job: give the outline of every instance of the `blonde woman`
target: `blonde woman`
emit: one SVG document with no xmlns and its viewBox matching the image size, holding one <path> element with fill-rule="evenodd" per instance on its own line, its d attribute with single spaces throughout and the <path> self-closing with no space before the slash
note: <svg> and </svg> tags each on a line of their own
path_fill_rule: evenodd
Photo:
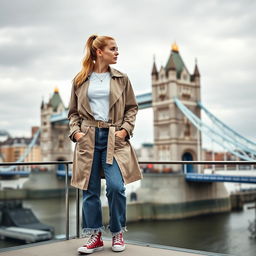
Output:
<svg viewBox="0 0 256 256">
<path fill-rule="evenodd" d="M 86 42 L 86 53 L 82 65 L 81 71 L 77 74 L 73 80 L 68 116 L 70 129 L 69 138 L 76 143 L 74 153 L 71 185 L 84 191 L 83 192 L 82 227 L 82 235 L 89 236 L 88 241 L 82 246 L 78 248 L 78 253 L 92 253 L 103 249 L 102 231 L 105 230 L 102 221 L 102 213 L 100 197 L 101 187 L 101 178 L 106 178 L 106 195 L 108 200 L 109 212 L 109 223 L 107 227 L 110 231 L 112 235 L 112 250 L 117 252 L 125 250 L 123 235 L 126 230 L 126 205 L 125 184 L 140 180 L 142 176 L 134 150 L 130 143 L 130 139 L 133 135 L 133 131 L 138 107 L 131 83 L 127 75 L 109 66 L 117 63 L 118 55 L 118 48 L 114 38 L 109 36 L 103 36 L 91 35 Z"/>
</svg>

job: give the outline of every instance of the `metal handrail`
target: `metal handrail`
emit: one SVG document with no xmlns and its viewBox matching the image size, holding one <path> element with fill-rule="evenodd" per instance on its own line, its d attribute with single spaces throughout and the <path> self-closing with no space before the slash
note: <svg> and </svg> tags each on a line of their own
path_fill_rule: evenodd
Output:
<svg viewBox="0 0 256 256">
<path fill-rule="evenodd" d="M 66 240 L 69 240 L 69 197 L 68 176 L 69 164 L 73 164 L 73 161 L 50 161 L 46 162 L 8 162 L 0 163 L 0 166 L 21 165 L 46 165 L 65 164 L 65 200 L 66 220 Z M 256 165 L 256 161 L 140 161 L 137 163 L 142 164 L 186 164 L 193 164 L 200 165 L 209 164 L 234 165 Z M 77 188 L 76 191 L 76 237 L 80 239 L 80 189 Z"/>
<path fill-rule="evenodd" d="M 201 165 L 206 164 L 214 164 L 231 165 L 237 164 L 242 165 L 252 165 L 256 164 L 256 161 L 139 161 L 139 164 L 194 164 L 198 165 L 197 164 Z"/>
<path fill-rule="evenodd" d="M 48 161 L 40 162 L 42 161 L 39 161 L 35 162 L 4 162 L 0 163 L 0 166 L 4 166 L 15 165 L 13 166 L 18 165 L 16 166 L 25 165 L 48 165 L 61 164 L 59 163 L 66 164 L 71 164 L 74 162 L 72 161 Z"/>
<path fill-rule="evenodd" d="M 238 164 L 247 165 L 256 164 L 256 160 L 254 161 L 140 161 L 137 163 L 142 164 L 186 164 L 228 164 L 226 165 L 233 164 Z M 72 161 L 51 161 L 47 162 L 6 162 L 0 163 L 0 166 L 17 165 L 42 165 L 61 164 L 59 163 L 67 164 L 71 164 L 74 162 Z"/>
</svg>

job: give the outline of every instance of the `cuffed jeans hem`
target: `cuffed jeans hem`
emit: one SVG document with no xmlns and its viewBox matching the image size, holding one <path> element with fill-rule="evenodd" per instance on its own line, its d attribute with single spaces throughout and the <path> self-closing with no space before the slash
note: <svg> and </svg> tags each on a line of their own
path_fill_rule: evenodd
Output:
<svg viewBox="0 0 256 256">
<path fill-rule="evenodd" d="M 102 226 L 98 228 L 84 228 L 83 227 L 82 232 L 81 236 L 83 237 L 86 237 L 96 233 L 99 232 L 105 232 L 105 228 L 106 227 Z"/>
<path fill-rule="evenodd" d="M 112 232 L 110 229 L 110 225 L 107 225 L 106 230 L 110 231 L 112 235 L 113 236 L 118 235 L 116 234 L 127 232 L 128 230 L 127 231 L 127 226 L 122 227 L 120 231 L 116 232 Z"/>
</svg>

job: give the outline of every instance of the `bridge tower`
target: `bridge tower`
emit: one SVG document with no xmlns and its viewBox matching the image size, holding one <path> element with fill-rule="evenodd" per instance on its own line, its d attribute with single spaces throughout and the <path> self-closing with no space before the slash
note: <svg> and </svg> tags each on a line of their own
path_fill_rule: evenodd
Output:
<svg viewBox="0 0 256 256">
<path fill-rule="evenodd" d="M 56 87 L 54 93 L 47 104 L 42 100 L 41 107 L 41 132 L 40 141 L 42 156 L 42 161 L 64 161 L 72 159 L 72 149 L 70 141 L 68 137 L 69 127 L 65 121 L 53 122 L 51 121 L 51 117 L 62 113 L 66 110 L 63 102 L 60 96 L 59 91 Z M 58 167 L 59 170 L 64 170 L 64 165 L 60 164 Z M 56 169 L 56 166 L 52 166 L 48 169 Z"/>
<path fill-rule="evenodd" d="M 162 66 L 158 72 L 154 59 L 152 71 L 152 104 L 154 116 L 154 157 L 160 161 L 181 160 L 201 160 L 201 134 L 197 130 L 182 113 L 175 104 L 174 97 L 176 97 L 194 113 L 200 118 L 201 114 L 200 109 L 197 105 L 197 101 L 200 101 L 200 75 L 197 63 L 195 63 L 194 73 L 190 74 L 183 61 L 180 55 L 178 45 L 174 43 L 171 50 L 170 55 L 165 67 Z M 183 167 L 174 164 L 171 168 L 175 171 L 181 170 Z M 187 166 L 187 171 L 190 172 L 195 171 L 198 167 Z"/>
</svg>

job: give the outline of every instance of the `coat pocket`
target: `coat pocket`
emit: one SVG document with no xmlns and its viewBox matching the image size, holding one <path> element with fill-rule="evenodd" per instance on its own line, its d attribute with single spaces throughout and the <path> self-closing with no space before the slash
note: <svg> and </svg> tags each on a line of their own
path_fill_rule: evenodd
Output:
<svg viewBox="0 0 256 256">
<path fill-rule="evenodd" d="M 90 127 L 88 126 L 82 125 L 81 128 L 81 132 L 82 132 L 86 135 L 88 132 Z"/>
<path fill-rule="evenodd" d="M 79 139 L 77 142 L 79 144 L 83 142 L 83 140 L 84 142 L 87 136 L 87 134 L 89 130 L 89 126 L 85 127 L 81 127 L 81 132 L 85 134 L 81 137 Z"/>
<path fill-rule="evenodd" d="M 119 149 L 124 147 L 127 143 L 128 142 L 124 139 L 126 138 L 122 138 L 116 135 L 115 136 L 115 149 Z"/>
<path fill-rule="evenodd" d="M 89 135 L 88 133 L 89 127 L 82 127 L 84 128 L 80 130 L 85 134 L 77 141 L 77 149 L 80 155 L 82 154 L 83 155 L 87 153 L 85 152 L 89 150 L 89 146 L 88 143 L 90 142 L 90 138 L 88 137 Z"/>
</svg>

